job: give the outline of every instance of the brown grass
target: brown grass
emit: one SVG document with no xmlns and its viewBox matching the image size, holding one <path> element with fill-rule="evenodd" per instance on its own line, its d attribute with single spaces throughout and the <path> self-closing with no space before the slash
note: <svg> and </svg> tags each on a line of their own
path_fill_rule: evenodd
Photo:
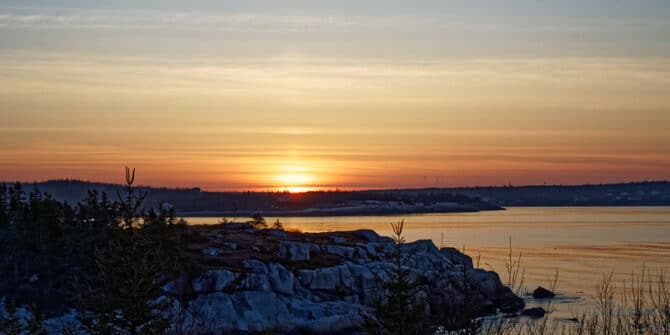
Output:
<svg viewBox="0 0 670 335">
<path fill-rule="evenodd" d="M 621 287 L 617 287 L 613 281 L 611 274 L 606 274 L 595 286 L 595 294 L 596 306 L 594 310 L 581 313 L 572 320 L 562 320 L 551 317 L 551 301 L 547 303 L 548 314 L 543 318 L 535 320 L 524 318 L 500 318 L 486 322 L 479 334 L 488 335 L 660 335 L 670 335 L 670 294 L 665 273 L 661 272 L 653 276 L 649 275 L 645 267 L 638 273 L 633 273 L 628 281 Z M 623 290 L 624 299 L 617 301 L 614 296 L 619 289 Z"/>
<path fill-rule="evenodd" d="M 602 279 L 594 285 L 595 308 L 575 316 L 572 320 L 559 319 L 551 316 L 554 309 L 553 303 L 550 298 L 543 307 L 547 312 L 544 318 L 536 319 L 498 316 L 481 322 L 476 332 L 469 329 L 457 331 L 444 331 L 438 330 L 436 334 L 453 335 L 470 334 L 495 335 L 670 335 L 670 289 L 665 271 L 651 275 L 645 265 L 636 273 L 631 273 L 630 278 L 618 287 L 613 280 L 613 273 L 603 274 Z M 522 255 L 514 253 L 510 239 L 506 269 L 507 285 L 519 295 L 523 287 L 525 274 L 522 265 Z M 553 277 L 548 277 L 548 286 L 552 292 L 556 290 L 559 282 L 557 269 Z M 616 300 L 619 289 L 623 299 Z"/>
</svg>

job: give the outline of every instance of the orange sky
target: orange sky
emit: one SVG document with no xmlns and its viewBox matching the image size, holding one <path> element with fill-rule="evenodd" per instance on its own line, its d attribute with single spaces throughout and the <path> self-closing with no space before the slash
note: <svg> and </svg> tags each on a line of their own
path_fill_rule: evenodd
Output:
<svg viewBox="0 0 670 335">
<path fill-rule="evenodd" d="M 489 17 L 479 5 L 429 9 L 443 2 L 431 2 L 422 7 L 385 9 L 382 13 L 369 2 L 361 13 L 358 2 L 344 2 L 341 8 L 318 7 L 287 13 L 292 8 L 199 8 L 182 15 L 181 9 L 83 8 L 80 2 L 64 8 L 0 7 L 0 155 L 0 179 L 25 181 L 70 178 L 120 183 L 125 165 L 138 168 L 138 181 L 149 185 L 200 187 L 210 190 L 342 188 L 347 189 L 437 186 L 607 182 L 670 179 L 670 47 L 665 38 L 669 20 L 658 20 L 664 14 L 645 5 L 627 9 L 585 8 L 570 0 L 553 9 L 521 7 L 547 15 L 537 22 L 501 8 Z M 579 19 L 573 8 L 594 12 Z"/>
<path fill-rule="evenodd" d="M 124 164 L 139 168 L 142 183 L 171 186 L 200 186 L 207 189 L 273 189 L 292 186 L 327 188 L 406 187 L 425 186 L 438 186 L 506 184 L 605 182 L 669 178 L 670 116 L 666 109 L 670 102 L 669 62 L 653 59 L 644 64 L 628 60 L 588 59 L 532 60 L 494 60 L 420 63 L 371 60 L 363 64 L 313 59 L 283 59 L 260 62 L 240 61 L 231 64 L 214 60 L 203 60 L 194 65 L 128 60 L 41 58 L 19 55 L 5 58 L 0 66 L 5 83 L 0 98 L 4 121 L 0 149 L 0 170 L 4 180 L 41 180 L 61 177 L 118 182 Z"/>
</svg>

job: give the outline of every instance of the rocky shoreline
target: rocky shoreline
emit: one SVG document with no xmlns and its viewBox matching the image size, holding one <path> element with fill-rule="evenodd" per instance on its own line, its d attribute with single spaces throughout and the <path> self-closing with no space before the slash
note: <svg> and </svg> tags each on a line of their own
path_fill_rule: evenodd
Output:
<svg viewBox="0 0 670 335">
<path fill-rule="evenodd" d="M 171 299 L 172 308 L 169 316 L 173 323 L 173 332 L 180 334 L 215 334 L 269 332 L 286 333 L 334 333 L 349 334 L 364 333 L 367 327 L 380 323 L 375 308 L 383 297 L 384 284 L 393 279 L 394 264 L 391 260 L 395 249 L 394 240 L 381 236 L 370 230 L 344 232 L 314 233 L 289 232 L 277 229 L 256 229 L 247 224 L 227 224 L 212 226 L 193 226 L 188 228 L 198 237 L 188 248 L 189 255 L 200 264 L 199 270 L 193 273 L 184 273 L 163 287 L 165 294 L 162 299 Z M 500 312 L 513 313 L 523 309 L 525 302 L 504 286 L 496 273 L 475 268 L 471 258 L 453 248 L 438 249 L 429 239 L 402 244 L 403 264 L 411 280 L 424 284 L 411 293 L 426 303 L 426 313 L 430 315 L 432 309 L 446 304 L 457 309 L 461 306 L 476 305 L 479 316 Z M 75 319 L 72 313 L 46 321 L 51 334 L 58 334 Z"/>
</svg>

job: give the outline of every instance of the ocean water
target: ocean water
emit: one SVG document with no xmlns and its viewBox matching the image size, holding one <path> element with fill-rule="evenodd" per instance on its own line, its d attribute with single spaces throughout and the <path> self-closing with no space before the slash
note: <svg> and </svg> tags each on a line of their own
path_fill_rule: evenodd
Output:
<svg viewBox="0 0 670 335">
<path fill-rule="evenodd" d="M 621 298 L 625 283 L 631 284 L 631 273 L 641 273 L 643 266 L 652 279 L 661 271 L 670 270 L 670 207 L 519 207 L 506 210 L 471 213 L 431 214 L 390 216 L 314 217 L 297 217 L 279 218 L 287 228 L 298 229 L 304 232 L 318 232 L 363 229 L 372 229 L 383 235 L 391 235 L 390 223 L 405 219 L 405 233 L 407 240 L 432 239 L 436 245 L 455 247 L 470 255 L 481 268 L 498 272 L 505 283 L 507 276 L 506 265 L 509 261 L 510 239 L 514 260 L 521 254 L 521 270 L 523 274 L 525 291 L 531 291 L 538 286 L 548 287 L 557 275 L 557 298 L 552 301 L 552 308 L 558 317 L 571 317 L 595 307 L 594 288 L 604 275 L 612 274 L 617 291 L 617 298 Z M 186 218 L 191 224 L 209 224 L 218 222 L 218 218 Z M 537 302 L 526 296 L 528 304 L 544 306 L 547 302 Z M 276 218 L 267 218 L 270 223 Z"/>
</svg>

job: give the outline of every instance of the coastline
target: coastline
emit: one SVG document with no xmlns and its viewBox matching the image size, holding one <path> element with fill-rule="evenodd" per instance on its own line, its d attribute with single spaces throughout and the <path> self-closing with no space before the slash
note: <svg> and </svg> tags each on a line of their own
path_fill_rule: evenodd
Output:
<svg viewBox="0 0 670 335">
<path fill-rule="evenodd" d="M 473 213 L 485 211 L 503 211 L 507 208 L 493 206 L 490 208 L 461 208 L 441 209 L 419 208 L 410 210 L 396 209 L 381 209 L 377 208 L 363 209 L 322 208 L 299 210 L 256 211 L 203 211 L 197 212 L 177 211 L 177 215 L 185 217 L 250 217 L 255 215 L 259 215 L 267 217 L 331 217 L 354 216 L 387 216 L 400 215 L 423 214 Z"/>
</svg>

